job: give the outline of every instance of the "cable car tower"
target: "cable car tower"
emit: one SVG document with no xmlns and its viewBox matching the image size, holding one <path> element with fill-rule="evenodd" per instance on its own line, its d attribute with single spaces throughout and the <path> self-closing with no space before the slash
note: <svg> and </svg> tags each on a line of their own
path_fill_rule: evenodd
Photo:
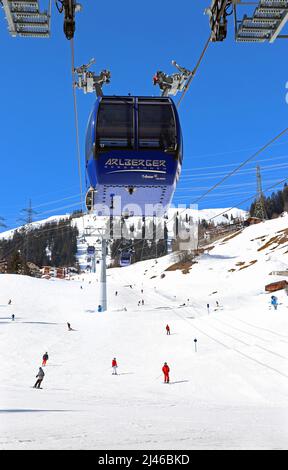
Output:
<svg viewBox="0 0 288 470">
<path fill-rule="evenodd" d="M 272 43 L 278 38 L 288 38 L 288 35 L 280 35 L 288 20 L 288 0 L 261 0 L 253 1 L 231 0 L 212 0 L 210 7 L 204 11 L 209 16 L 209 20 L 211 32 L 211 42 L 223 41 L 227 37 L 228 17 L 234 15 L 234 21 L 235 40 L 238 42 L 267 42 Z M 250 12 L 249 16 L 246 14 L 239 20 L 239 10 L 245 8 L 251 7 L 255 6 L 254 12 Z"/>
<path fill-rule="evenodd" d="M 39 0 L 0 0 L 0 4 L 2 5 L 8 25 L 8 30 L 12 37 L 18 37 L 49 38 L 51 29 L 51 0 L 44 0 L 49 3 L 47 10 L 42 10 L 39 3 Z M 77 0 L 54 0 L 59 13 L 64 13 L 64 33 L 67 39 L 69 40 L 73 39 L 75 31 L 75 14 L 81 10 L 81 5 L 75 2 Z"/>
<path fill-rule="evenodd" d="M 20 36 L 21 37 L 41 37 L 46 38 L 50 36 L 51 3 L 51 0 L 49 0 L 49 5 L 47 10 L 40 12 L 39 0 L 1 0 L 2 6 L 3 7 L 8 25 L 8 30 L 12 37 Z"/>
</svg>

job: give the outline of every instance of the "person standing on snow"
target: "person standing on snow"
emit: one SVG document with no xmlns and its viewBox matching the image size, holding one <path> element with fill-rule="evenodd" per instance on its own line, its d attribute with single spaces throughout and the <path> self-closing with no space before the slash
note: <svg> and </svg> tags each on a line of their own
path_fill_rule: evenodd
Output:
<svg viewBox="0 0 288 470">
<path fill-rule="evenodd" d="M 170 335 L 170 328 L 168 324 L 166 326 L 166 334 L 169 335 Z"/>
<path fill-rule="evenodd" d="M 46 366 L 46 364 L 49 358 L 47 351 L 43 356 L 42 367 L 45 366 Z"/>
<path fill-rule="evenodd" d="M 38 373 L 36 377 L 37 379 L 37 380 L 33 388 L 38 388 L 38 390 L 41 386 L 41 384 L 43 380 L 45 375 L 43 370 L 40 366 Z"/>
<path fill-rule="evenodd" d="M 169 383 L 169 375 L 170 369 L 167 363 L 165 361 L 163 368 L 162 366 L 162 371 L 164 374 L 164 383 Z"/>
<path fill-rule="evenodd" d="M 117 367 L 118 367 L 117 363 L 116 358 L 113 358 L 112 363 L 112 368 L 113 370 L 112 375 L 117 375 Z"/>
<path fill-rule="evenodd" d="M 12 321 L 16 320 L 15 319 L 15 315 L 13 313 L 11 317 Z"/>
</svg>

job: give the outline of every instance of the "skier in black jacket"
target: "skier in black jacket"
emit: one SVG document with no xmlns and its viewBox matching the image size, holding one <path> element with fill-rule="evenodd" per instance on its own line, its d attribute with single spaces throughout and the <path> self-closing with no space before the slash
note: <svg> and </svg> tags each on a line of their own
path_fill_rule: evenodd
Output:
<svg viewBox="0 0 288 470">
<path fill-rule="evenodd" d="M 37 389 L 41 388 L 41 384 L 44 378 L 45 374 L 42 368 L 40 367 L 37 375 L 36 376 L 37 380 L 34 386 L 34 388 L 39 388 Z"/>
</svg>

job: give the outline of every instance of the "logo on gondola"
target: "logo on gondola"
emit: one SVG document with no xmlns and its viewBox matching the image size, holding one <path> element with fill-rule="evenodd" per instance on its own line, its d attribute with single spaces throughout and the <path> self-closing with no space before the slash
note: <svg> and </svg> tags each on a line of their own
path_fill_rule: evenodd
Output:
<svg viewBox="0 0 288 470">
<path fill-rule="evenodd" d="M 129 168 L 147 168 L 156 170 L 157 168 L 161 168 L 162 170 L 166 170 L 166 161 L 164 160 L 154 160 L 150 159 L 144 160 L 145 159 L 117 158 L 109 158 L 105 163 L 105 167 L 114 168 L 124 168 L 122 167 Z"/>
</svg>

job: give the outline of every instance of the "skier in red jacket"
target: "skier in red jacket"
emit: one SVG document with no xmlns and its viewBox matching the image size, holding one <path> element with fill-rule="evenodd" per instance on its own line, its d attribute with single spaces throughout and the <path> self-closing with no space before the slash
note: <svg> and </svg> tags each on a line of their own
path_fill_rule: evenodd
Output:
<svg viewBox="0 0 288 470">
<path fill-rule="evenodd" d="M 163 368 L 162 366 L 162 370 L 164 374 L 164 383 L 169 383 L 169 375 L 170 369 L 167 363 L 165 361 Z"/>
<path fill-rule="evenodd" d="M 117 363 L 116 358 L 113 358 L 112 363 L 112 368 L 113 370 L 112 375 L 117 375 L 117 367 L 118 367 Z"/>
<path fill-rule="evenodd" d="M 167 335 L 170 335 L 170 328 L 168 324 L 167 323 L 166 328 Z"/>
</svg>

